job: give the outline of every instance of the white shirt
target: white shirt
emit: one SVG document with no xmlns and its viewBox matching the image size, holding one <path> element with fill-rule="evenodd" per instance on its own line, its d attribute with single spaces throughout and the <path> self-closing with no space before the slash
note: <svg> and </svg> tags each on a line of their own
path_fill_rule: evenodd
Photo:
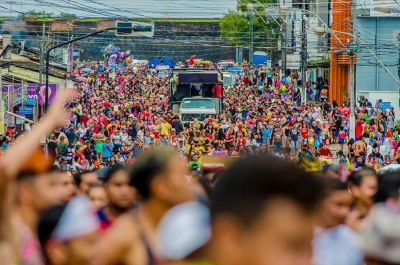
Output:
<svg viewBox="0 0 400 265">
<path fill-rule="evenodd" d="M 324 230 L 315 227 L 313 245 L 313 265 L 364 265 L 362 250 L 357 246 L 355 232 L 346 225 L 340 225 L 330 229 Z"/>
</svg>

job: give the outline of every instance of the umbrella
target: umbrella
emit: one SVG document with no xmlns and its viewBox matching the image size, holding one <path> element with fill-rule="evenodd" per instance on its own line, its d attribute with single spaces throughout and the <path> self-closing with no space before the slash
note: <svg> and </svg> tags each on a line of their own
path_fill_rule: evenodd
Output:
<svg viewBox="0 0 400 265">
<path fill-rule="evenodd" d="M 82 69 L 82 72 L 90 72 L 94 71 L 90 68 L 86 68 Z"/>
<path fill-rule="evenodd" d="M 76 80 L 83 82 L 87 81 L 87 78 L 80 76 L 75 78 L 77 79 Z"/>
</svg>

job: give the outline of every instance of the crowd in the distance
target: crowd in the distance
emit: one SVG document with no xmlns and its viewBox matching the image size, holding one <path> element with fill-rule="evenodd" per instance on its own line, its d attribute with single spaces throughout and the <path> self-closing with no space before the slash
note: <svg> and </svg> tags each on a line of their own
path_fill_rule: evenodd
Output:
<svg viewBox="0 0 400 265">
<path fill-rule="evenodd" d="M 169 76 L 159 77 L 156 67 L 145 65 L 128 66 L 123 72 L 114 73 L 101 63 L 80 66 L 85 69 L 92 67 L 94 71 L 84 74 L 88 80 L 79 82 L 80 94 L 77 99 L 68 103 L 73 112 L 71 119 L 48 135 L 48 151 L 54 157 L 56 166 L 74 174 L 85 170 L 117 164 L 129 165 L 144 150 L 158 146 L 173 146 L 178 150 L 183 158 L 195 168 L 200 168 L 201 156 L 205 154 L 224 156 L 246 156 L 258 154 L 273 154 L 288 161 L 296 162 L 304 158 L 316 158 L 324 164 L 343 158 L 349 166 L 357 167 L 368 164 L 376 169 L 400 159 L 400 150 L 397 154 L 398 137 L 393 110 L 379 110 L 377 105 L 374 109 L 367 99 L 361 98 L 357 108 L 356 139 L 349 139 L 349 122 L 350 108 L 345 104 L 338 106 L 334 101 L 331 105 L 325 98 L 321 101 L 321 90 L 330 90 L 326 79 L 318 78 L 316 84 L 307 83 L 307 97 L 314 100 L 305 105 L 301 104 L 301 82 L 297 78 L 302 75 L 294 70 L 290 75 L 279 79 L 278 70 L 261 67 L 248 67 L 234 75 L 234 86 L 224 86 L 223 93 L 224 110 L 215 117 L 210 116 L 200 121 L 196 119 L 189 123 L 182 122 L 177 113 L 173 113 L 169 104 L 170 83 Z M 14 136 L 10 131 L 1 148 L 5 150 Z M 292 89 L 290 93 L 284 92 L 286 85 Z M 334 151 L 330 149 L 331 144 L 338 144 Z M 364 136 L 364 144 L 356 141 Z M 73 75 L 79 75 L 80 71 L 76 69 Z M 72 80 L 78 76 L 71 76 Z M 30 129 L 28 125 L 23 129 Z"/>
</svg>

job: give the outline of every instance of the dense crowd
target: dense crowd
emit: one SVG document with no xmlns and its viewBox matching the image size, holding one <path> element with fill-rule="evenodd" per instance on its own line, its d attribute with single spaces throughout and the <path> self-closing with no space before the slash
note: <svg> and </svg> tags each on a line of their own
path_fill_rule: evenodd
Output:
<svg viewBox="0 0 400 265">
<path fill-rule="evenodd" d="M 146 65 L 127 66 L 122 73 L 109 72 L 108 67 L 96 64 L 84 81 L 60 89 L 55 101 L 39 123 L 31 128 L 26 124 L 24 132 L 17 137 L 11 130 L 7 133 L 0 162 L 0 259 L 2 264 L 58 265 L 77 264 L 118 264 L 137 265 L 154 264 L 283 265 L 302 264 L 325 265 L 376 265 L 399 264 L 400 237 L 395 228 L 400 216 L 400 175 L 396 172 L 385 172 L 385 166 L 400 158 L 393 110 L 379 110 L 362 97 L 357 108 L 356 139 L 348 139 L 350 107 L 328 102 L 329 84 L 319 77 L 316 84 L 307 84 L 307 97 L 315 100 L 306 105 L 301 104 L 301 74 L 295 71 L 281 79 L 276 70 L 247 66 L 235 75 L 235 85 L 223 87 L 223 100 L 226 107 L 221 114 L 187 123 L 182 122 L 169 106 L 169 81 L 167 77 L 158 77 L 157 69 Z M 222 171 L 202 170 L 202 159 L 206 156 L 231 157 L 231 165 Z M 38 146 L 43 135 L 48 135 L 48 142 L 44 150 Z M 74 69 L 72 79 L 82 74 L 78 69 Z M 330 150 L 333 144 L 337 145 L 338 150 Z"/>
<path fill-rule="evenodd" d="M 106 66 L 95 64 L 91 73 L 80 73 L 87 75 L 87 80 L 79 84 L 81 94 L 78 100 L 69 103 L 73 111 L 72 118 L 49 136 L 48 150 L 50 154 L 56 158 L 56 165 L 63 170 L 75 172 L 117 164 L 131 164 L 137 156 L 144 150 L 158 146 L 174 146 L 189 164 L 199 169 L 202 154 L 216 155 L 245 156 L 260 154 L 272 154 L 288 161 L 296 162 L 305 157 L 315 158 L 324 164 L 329 164 L 342 158 L 346 159 L 348 167 L 357 167 L 364 165 L 368 165 L 378 169 L 399 159 L 400 154 L 397 150 L 398 137 L 393 109 L 381 111 L 376 105 L 374 109 L 367 98 L 360 98 L 356 113 L 356 138 L 349 139 L 349 123 L 350 109 L 347 103 L 340 106 L 334 101 L 331 105 L 327 99 L 329 88 L 328 81 L 318 77 L 316 84 L 307 83 L 306 96 L 315 100 L 306 105 L 301 104 L 301 72 L 292 71 L 290 75 L 280 78 L 277 69 L 267 69 L 263 67 L 248 67 L 234 75 L 234 85 L 223 87 L 223 112 L 215 117 L 210 116 L 200 121 L 196 119 L 189 123 L 185 123 L 180 120 L 178 113 L 173 113 L 169 104 L 170 83 L 169 76 L 159 77 L 156 67 L 150 67 L 146 65 L 128 67 L 121 73 L 110 72 Z M 338 144 L 337 153 L 329 149 L 332 144 Z M 84 64 L 81 68 L 88 69 Z M 75 75 L 79 75 L 78 69 Z"/>
</svg>

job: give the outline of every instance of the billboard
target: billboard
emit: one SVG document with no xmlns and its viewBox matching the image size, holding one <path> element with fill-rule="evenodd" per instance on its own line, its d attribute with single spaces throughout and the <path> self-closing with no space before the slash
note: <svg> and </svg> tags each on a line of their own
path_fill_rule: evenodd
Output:
<svg viewBox="0 0 400 265">
<path fill-rule="evenodd" d="M 27 89 L 26 87 L 27 95 L 26 99 L 31 101 L 31 100 L 35 99 L 37 103 L 42 107 L 45 103 L 45 84 L 27 84 Z M 48 94 L 49 104 L 50 104 L 54 101 L 56 94 L 57 88 L 57 84 L 49 84 L 49 90 Z M 2 87 L 2 92 L 8 92 L 9 87 L 10 88 L 14 91 L 24 91 L 20 89 L 22 85 L 20 84 L 4 84 Z"/>
</svg>

